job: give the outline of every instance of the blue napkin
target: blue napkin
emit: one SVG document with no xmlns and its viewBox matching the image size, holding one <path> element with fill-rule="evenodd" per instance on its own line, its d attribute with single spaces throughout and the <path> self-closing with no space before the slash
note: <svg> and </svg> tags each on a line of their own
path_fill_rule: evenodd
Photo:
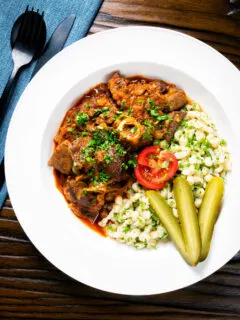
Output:
<svg viewBox="0 0 240 320">
<path fill-rule="evenodd" d="M 80 39 L 86 35 L 103 1 L 104 0 L 2 0 L 0 3 L 0 65 L 0 95 L 2 93 L 6 83 L 12 71 L 13 63 L 12 65 L 10 39 L 11 29 L 18 16 L 25 11 L 27 5 L 44 12 L 44 17 L 47 28 L 47 41 L 55 29 L 64 18 L 71 14 L 75 14 L 76 18 L 75 22 L 67 41 L 66 46 Z M 8 107 L 8 111 L 5 116 L 3 123 L 0 128 L 0 163 L 3 161 L 6 135 L 10 120 L 15 107 L 20 96 L 30 80 L 35 63 L 32 63 L 20 76 L 12 98 Z M 0 210 L 6 198 L 7 192 L 6 183 L 5 182 L 0 191 Z"/>
</svg>

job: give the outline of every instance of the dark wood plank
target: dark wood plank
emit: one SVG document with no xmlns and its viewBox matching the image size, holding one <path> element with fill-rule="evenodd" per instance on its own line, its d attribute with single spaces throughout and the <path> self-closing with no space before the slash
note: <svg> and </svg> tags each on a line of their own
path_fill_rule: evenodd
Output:
<svg viewBox="0 0 240 320">
<path fill-rule="evenodd" d="M 227 264 L 217 272 L 199 283 L 184 289 L 166 294 L 140 297 L 116 295 L 99 291 L 76 282 L 55 268 L 36 250 L 27 237 L 18 222 L 8 198 L 0 215 L 0 319 L 99 319 L 108 320 L 127 319 L 131 320 L 160 319 L 192 320 L 214 319 L 240 319 L 240 252 Z M 236 66 L 240 68 L 240 26 L 237 20 L 228 17 L 229 2 L 224 0 L 203 0 L 199 1 L 185 0 L 105 0 L 103 5 L 90 30 L 89 34 L 117 27 L 129 25 L 146 25 L 164 27 L 183 32 L 207 43 L 230 59 Z"/>
</svg>

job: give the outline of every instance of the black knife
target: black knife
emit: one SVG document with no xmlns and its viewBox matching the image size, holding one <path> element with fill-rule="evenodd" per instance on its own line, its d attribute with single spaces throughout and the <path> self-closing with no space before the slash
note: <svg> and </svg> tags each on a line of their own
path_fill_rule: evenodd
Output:
<svg viewBox="0 0 240 320">
<path fill-rule="evenodd" d="M 46 45 L 44 52 L 38 60 L 33 71 L 32 76 L 33 77 L 45 63 L 49 60 L 56 54 L 61 51 L 66 41 L 74 23 L 76 16 L 72 14 L 64 19 L 58 26 L 54 32 Z"/>
</svg>

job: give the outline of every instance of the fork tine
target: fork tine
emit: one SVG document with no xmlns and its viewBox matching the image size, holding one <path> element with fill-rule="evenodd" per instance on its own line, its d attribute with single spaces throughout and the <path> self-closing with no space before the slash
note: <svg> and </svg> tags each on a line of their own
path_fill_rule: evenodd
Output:
<svg viewBox="0 0 240 320">
<path fill-rule="evenodd" d="M 28 42 L 28 40 L 32 32 L 33 19 L 34 19 L 33 15 L 33 11 L 29 11 L 27 23 L 27 25 L 24 36 L 24 41 L 27 42 Z"/>
<path fill-rule="evenodd" d="M 41 34 L 42 34 L 42 30 L 44 27 L 44 20 L 42 19 L 40 19 L 40 23 L 38 27 L 38 32 L 36 37 L 36 41 L 38 42 Z M 44 16 L 44 12 L 42 12 L 42 18 Z"/>
<path fill-rule="evenodd" d="M 15 42 L 16 43 L 18 41 L 23 41 L 27 28 L 28 24 L 27 20 L 28 20 L 27 12 L 29 11 L 27 11 L 23 14 L 23 18 L 19 28 L 19 31 L 18 36 Z"/>
<path fill-rule="evenodd" d="M 31 46 L 35 46 L 35 44 L 38 40 L 38 36 L 34 36 L 36 35 L 36 29 L 40 27 L 39 20 L 39 16 L 37 14 L 33 14 L 33 16 L 31 22 L 32 22 L 31 29 L 29 37 L 29 42 L 33 45 Z"/>
</svg>

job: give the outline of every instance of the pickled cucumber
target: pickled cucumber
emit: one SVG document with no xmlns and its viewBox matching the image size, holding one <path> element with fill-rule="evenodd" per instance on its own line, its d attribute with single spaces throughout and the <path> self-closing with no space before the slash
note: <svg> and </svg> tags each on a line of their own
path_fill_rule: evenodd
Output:
<svg viewBox="0 0 240 320">
<path fill-rule="evenodd" d="M 178 221 L 173 214 L 171 209 L 167 203 L 157 191 L 150 190 L 146 192 L 146 194 L 152 207 L 155 211 L 161 221 L 161 222 L 166 229 L 170 236 L 172 240 L 178 249 L 181 254 L 187 262 L 187 263 L 191 264 L 191 261 L 189 261 L 185 247 L 185 245 L 180 225 L 179 225 Z"/>
<path fill-rule="evenodd" d="M 202 242 L 201 261 L 205 260 L 209 252 L 214 228 L 216 220 L 218 216 L 221 204 L 224 191 L 224 183 L 222 178 L 218 177 L 215 177 L 211 179 L 207 185 L 203 199 L 202 204 L 199 211 L 199 220 L 200 230 Z"/>
<path fill-rule="evenodd" d="M 201 253 L 201 241 L 200 232 L 196 208 L 195 208 L 193 195 L 191 187 L 185 178 L 180 176 L 174 180 L 174 184 L 173 189 L 180 222 L 184 241 L 185 243 L 187 253 L 192 265 L 195 266 L 199 261 Z"/>
</svg>

